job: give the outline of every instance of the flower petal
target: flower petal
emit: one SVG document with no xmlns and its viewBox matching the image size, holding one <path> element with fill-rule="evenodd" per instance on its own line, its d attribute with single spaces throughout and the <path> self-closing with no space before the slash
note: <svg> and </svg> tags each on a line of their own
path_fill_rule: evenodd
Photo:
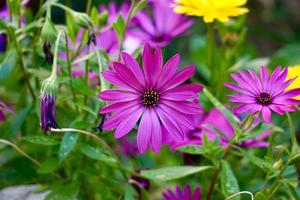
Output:
<svg viewBox="0 0 300 200">
<path fill-rule="evenodd" d="M 144 75 L 139 65 L 135 59 L 134 59 L 128 54 L 124 52 L 123 51 L 122 56 L 123 61 L 135 76 L 137 80 L 142 84 L 140 85 L 145 85 L 145 82 Z"/>
<path fill-rule="evenodd" d="M 137 137 L 137 145 L 140 153 L 145 153 L 149 144 L 149 143 L 151 139 L 152 127 L 152 123 L 150 114 L 149 110 L 145 110 L 138 128 Z"/>
<path fill-rule="evenodd" d="M 265 106 L 262 108 L 262 117 L 266 123 L 271 123 L 271 111 L 269 107 Z"/>
</svg>

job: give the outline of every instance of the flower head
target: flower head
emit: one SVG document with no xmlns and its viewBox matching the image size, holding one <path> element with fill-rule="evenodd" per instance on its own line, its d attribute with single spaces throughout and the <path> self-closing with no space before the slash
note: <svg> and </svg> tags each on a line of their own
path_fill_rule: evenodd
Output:
<svg viewBox="0 0 300 200">
<path fill-rule="evenodd" d="M 52 128 L 59 128 L 59 127 L 56 121 L 56 116 L 55 101 L 54 97 L 50 95 L 44 95 L 41 99 L 41 121 L 42 129 L 46 132 L 47 132 Z"/>
<path fill-rule="evenodd" d="M 192 25 L 193 21 L 185 16 L 176 13 L 171 9 L 172 0 L 156 0 L 151 2 L 151 6 L 153 9 L 152 17 L 145 12 L 139 12 L 134 19 L 134 23 L 138 26 L 129 30 L 130 35 L 137 38 L 143 42 L 141 43 L 147 42 L 153 47 L 157 46 L 163 47 L 167 45 L 172 39 L 178 36 L 188 29 Z"/>
<path fill-rule="evenodd" d="M 205 23 L 210 23 L 214 21 L 214 20 L 218 20 L 223 23 L 228 21 L 230 17 L 233 17 L 242 15 L 248 12 L 249 10 L 243 6 L 246 4 L 247 0 L 175 0 L 175 9 L 174 7 L 175 12 L 192 16 L 199 16 L 203 17 Z"/>
<path fill-rule="evenodd" d="M 201 91 L 202 87 L 196 84 L 182 84 L 192 76 L 195 71 L 195 66 L 188 66 L 177 72 L 176 70 L 180 61 L 179 55 L 176 55 L 172 58 L 163 66 L 163 61 L 161 49 L 158 46 L 153 54 L 151 50 L 150 46 L 146 43 L 142 56 L 143 67 L 141 68 L 137 62 L 132 57 L 126 53 L 122 53 L 123 63 L 114 62 L 112 71 L 104 71 L 102 76 L 118 88 L 100 92 L 99 97 L 103 100 L 108 101 L 110 105 L 102 109 L 100 113 L 111 113 L 111 117 L 104 122 L 103 129 L 106 130 L 116 129 L 115 134 L 115 138 L 120 138 L 128 134 L 140 120 L 137 133 L 137 145 L 140 152 L 144 153 L 149 145 L 154 152 L 158 152 L 162 143 L 162 129 L 166 130 L 176 137 L 183 138 L 184 134 L 184 127 L 192 128 L 192 124 L 187 116 L 202 112 L 200 106 L 192 102 L 191 99 L 197 98 L 197 93 Z"/>
<path fill-rule="evenodd" d="M 52 128 L 59 128 L 59 127 L 56 121 L 56 117 L 55 98 L 55 94 L 57 93 L 58 85 L 56 78 L 56 74 L 52 74 L 50 77 L 45 80 L 42 86 L 41 95 L 40 107 L 41 111 L 41 126 L 44 131 L 47 132 Z"/>
<path fill-rule="evenodd" d="M 194 193 L 191 192 L 191 187 L 188 183 L 187 185 L 185 185 L 184 189 L 181 189 L 177 184 L 176 188 L 176 192 L 171 191 L 173 190 L 167 189 L 163 194 L 163 196 L 165 200 L 200 200 L 201 198 L 201 191 L 200 187 L 196 187 Z"/>
<path fill-rule="evenodd" d="M 290 79 L 294 78 L 295 79 L 287 88 L 287 90 L 293 89 L 300 88 L 300 65 L 295 65 L 297 66 L 289 67 L 288 66 L 288 71 L 287 80 Z M 295 99 L 300 100 L 300 96 L 296 96 Z"/>
<path fill-rule="evenodd" d="M 0 121 L 4 121 L 6 118 L 5 113 L 4 115 L 4 111 L 6 111 L 12 113 L 13 113 L 13 111 L 9 106 L 5 104 L 1 101 L 0 102 Z"/>
<path fill-rule="evenodd" d="M 215 139 L 219 139 L 220 145 L 224 147 L 228 145 L 230 140 L 234 135 L 234 129 L 230 122 L 223 113 L 216 108 L 214 108 L 208 112 L 204 112 L 200 114 L 192 116 L 192 120 L 194 125 L 194 128 L 186 131 L 185 134 L 184 140 L 179 140 L 173 137 L 167 133 L 165 135 L 164 141 L 171 146 L 171 150 L 175 150 L 181 147 L 190 145 L 195 146 L 203 146 L 204 142 L 203 136 L 206 135 L 209 141 L 214 141 Z M 245 147 L 267 147 L 269 143 L 263 140 L 263 139 L 269 136 L 273 132 L 268 130 L 258 135 L 252 139 L 248 139 L 239 144 L 240 146 Z M 261 120 L 259 118 L 255 118 L 252 124 L 247 131 L 250 131 L 260 124 Z"/>
<path fill-rule="evenodd" d="M 269 77 L 268 72 L 266 67 L 261 67 L 260 72 L 260 77 L 257 76 L 254 71 L 248 69 L 248 73 L 241 71 L 237 74 L 231 74 L 231 76 L 237 83 L 237 85 L 226 83 L 225 86 L 239 93 L 230 95 L 229 94 L 230 102 L 240 104 L 236 109 L 237 114 L 238 113 L 248 112 L 252 115 L 258 112 L 262 114 L 263 121 L 270 123 L 272 111 L 282 116 L 286 112 L 291 112 L 295 111 L 295 105 L 300 104 L 300 101 L 294 99 L 294 97 L 300 94 L 300 89 L 287 90 L 287 87 L 292 83 L 294 79 L 286 80 L 288 70 L 286 68 L 276 67 L 273 73 Z"/>
</svg>

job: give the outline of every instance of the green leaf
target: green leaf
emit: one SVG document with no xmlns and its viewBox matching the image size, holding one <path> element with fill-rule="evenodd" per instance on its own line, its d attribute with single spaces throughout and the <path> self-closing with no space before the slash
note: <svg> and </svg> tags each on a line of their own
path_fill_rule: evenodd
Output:
<svg viewBox="0 0 300 200">
<path fill-rule="evenodd" d="M 221 186 L 222 192 L 225 197 L 229 196 L 240 191 L 239 188 L 238 182 L 228 162 L 224 160 L 222 160 L 221 163 Z"/>
<path fill-rule="evenodd" d="M 122 15 L 119 14 L 119 15 L 115 23 L 113 23 L 113 27 L 117 34 L 118 40 L 119 40 L 119 44 L 121 44 L 124 38 L 123 39 L 126 27 L 126 24 L 122 16 Z"/>
<path fill-rule="evenodd" d="M 12 48 L 6 54 L 4 60 L 1 62 L 0 67 L 0 81 L 2 81 L 6 80 L 7 77 L 11 74 L 13 70 L 16 65 L 16 63 L 18 59 L 16 49 Z"/>
<path fill-rule="evenodd" d="M 146 6 L 147 2 L 147 0 L 142 0 L 138 2 L 134 7 L 131 14 L 131 17 L 135 16 L 135 14 L 141 10 Z"/>
<path fill-rule="evenodd" d="M 300 56 L 299 58 L 300 52 L 300 48 L 299 44 L 295 44 L 293 45 L 289 45 L 282 48 L 277 52 L 273 56 L 269 65 L 272 67 L 281 66 L 291 66 L 295 65 L 300 64 Z"/>
<path fill-rule="evenodd" d="M 12 121 L 11 127 L 11 131 L 10 136 L 11 138 L 15 138 L 16 134 L 20 131 L 21 128 L 23 123 L 24 123 L 25 119 L 27 116 L 31 108 L 29 107 L 27 107 L 23 109 L 17 113 L 14 117 Z"/>
<path fill-rule="evenodd" d="M 223 113 L 230 122 L 231 124 L 234 128 L 237 133 L 241 133 L 241 132 L 238 126 L 239 119 L 232 114 L 229 110 L 225 108 L 225 106 L 220 103 L 205 87 L 203 90 L 204 93 L 207 97 L 218 110 Z"/>
<path fill-rule="evenodd" d="M 63 137 L 60 145 L 59 156 L 59 161 L 62 162 L 64 161 L 69 154 L 73 149 L 74 148 L 79 137 L 79 134 L 75 133 L 65 133 Z"/>
<path fill-rule="evenodd" d="M 179 166 L 175 167 L 169 167 L 157 169 L 149 170 L 145 170 L 141 172 L 141 175 L 146 178 L 156 181 L 165 181 L 177 179 L 193 174 L 210 169 L 213 167 L 211 166 L 199 166 L 201 167 L 193 166 Z"/>
<path fill-rule="evenodd" d="M 51 173 L 52 172 L 59 168 L 59 163 L 57 159 L 55 158 L 51 158 L 49 159 L 48 159 L 43 163 L 40 165 L 37 171 L 38 173 L 43 174 Z"/>
<path fill-rule="evenodd" d="M 84 95 L 91 96 L 89 97 L 94 97 L 95 95 L 95 93 L 82 79 L 78 78 L 74 78 L 76 79 L 72 79 L 72 83 L 74 88 L 75 88 L 75 90 Z"/>
<path fill-rule="evenodd" d="M 73 183 L 65 185 L 61 185 L 55 186 L 53 190 L 45 197 L 45 200 L 74 200 L 77 195 L 79 191 L 79 187 L 78 183 L 74 183 L 73 181 Z"/>
<path fill-rule="evenodd" d="M 24 140 L 28 142 L 36 144 L 49 146 L 58 145 L 60 142 L 55 138 L 51 136 L 37 135 L 33 136 L 27 136 L 23 137 L 23 141 Z"/>
<path fill-rule="evenodd" d="M 257 200 L 270 200 L 266 197 L 268 196 L 265 196 L 262 192 L 258 192 L 258 194 L 257 192 L 254 199 Z"/>
<path fill-rule="evenodd" d="M 268 162 L 260 158 L 255 156 L 256 155 L 253 155 L 249 152 L 245 151 L 242 149 L 240 149 L 240 150 L 245 158 L 249 159 L 249 161 L 255 165 L 260 168 L 265 172 L 267 173 L 271 171 L 272 169 L 272 164 L 271 164 Z"/>
<path fill-rule="evenodd" d="M 115 167 L 117 166 L 117 160 L 104 149 L 97 148 L 86 144 L 83 144 L 80 148 L 80 150 L 82 153 L 90 158 L 101 161 L 102 162 L 108 165 Z"/>
</svg>

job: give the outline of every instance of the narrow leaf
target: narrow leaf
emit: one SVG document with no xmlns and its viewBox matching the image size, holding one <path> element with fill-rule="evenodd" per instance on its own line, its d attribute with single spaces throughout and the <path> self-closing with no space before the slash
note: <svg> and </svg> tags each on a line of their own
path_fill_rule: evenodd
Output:
<svg viewBox="0 0 300 200">
<path fill-rule="evenodd" d="M 238 182 L 228 162 L 224 160 L 222 160 L 221 163 L 222 166 L 221 171 L 221 186 L 222 192 L 225 197 L 229 196 L 240 191 L 239 188 Z"/>
<path fill-rule="evenodd" d="M 23 141 L 24 140 L 28 142 L 36 144 L 49 146 L 58 145 L 59 143 L 59 141 L 55 138 L 51 136 L 37 135 L 33 136 L 27 136 L 23 137 Z"/>
</svg>

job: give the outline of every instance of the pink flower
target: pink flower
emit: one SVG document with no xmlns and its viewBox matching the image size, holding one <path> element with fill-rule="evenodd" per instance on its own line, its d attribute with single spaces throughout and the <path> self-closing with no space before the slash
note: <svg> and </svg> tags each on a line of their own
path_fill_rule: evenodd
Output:
<svg viewBox="0 0 300 200">
<path fill-rule="evenodd" d="M 173 57 L 164 65 L 161 49 L 158 46 L 153 54 L 151 50 L 150 46 L 146 43 L 142 56 L 142 69 L 139 65 L 131 56 L 126 53 L 122 53 L 123 63 L 113 62 L 113 71 L 104 71 L 102 76 L 118 88 L 100 92 L 99 97 L 103 100 L 107 101 L 111 104 L 100 111 L 102 114 L 106 113 L 110 113 L 111 117 L 103 123 L 103 130 L 110 130 L 115 129 L 115 138 L 121 138 L 129 133 L 139 121 L 137 135 L 137 145 L 140 152 L 144 153 L 149 145 L 155 153 L 159 151 L 162 143 L 162 129 L 166 130 L 176 138 L 183 139 L 185 129 L 194 127 L 188 116 L 200 113 L 201 109 L 199 105 L 192 102 L 191 99 L 197 98 L 198 94 L 202 89 L 201 85 L 193 84 L 182 84 L 192 76 L 195 71 L 195 66 L 190 66 L 186 67 L 179 71 L 176 71 L 180 62 L 180 58 L 178 54 Z"/>
<path fill-rule="evenodd" d="M 177 37 L 186 31 L 193 23 L 193 21 L 187 17 L 183 15 L 175 13 L 171 7 L 173 2 L 172 0 L 154 0 L 156 1 L 151 1 L 152 15 L 150 15 L 145 12 L 139 12 L 133 20 L 137 27 L 134 27 L 128 31 L 130 35 L 140 40 L 142 43 L 147 42 L 153 47 L 157 46 L 163 47 L 170 43 L 173 38 Z"/>
<path fill-rule="evenodd" d="M 191 120 L 193 121 L 194 127 L 193 129 L 190 129 L 185 132 L 184 140 L 179 140 L 168 133 L 164 134 L 164 139 L 165 143 L 170 145 L 172 150 L 175 150 L 181 147 L 190 145 L 195 146 L 201 146 L 204 144 L 203 139 L 203 135 L 206 134 L 208 140 L 212 142 L 216 139 L 219 139 L 220 145 L 223 146 L 227 146 L 230 140 L 234 135 L 234 129 L 233 127 L 223 113 L 218 110 L 217 108 L 213 108 L 210 112 L 204 112 L 199 115 L 192 116 Z M 239 144 L 240 146 L 245 147 L 268 147 L 268 142 L 263 140 L 267 137 L 273 132 L 268 130 L 258 135 L 252 139 L 248 139 Z M 257 117 L 247 131 L 253 130 L 256 126 L 260 124 L 261 120 Z"/>
<path fill-rule="evenodd" d="M 194 193 L 191 192 L 191 187 L 188 183 L 187 185 L 185 185 L 184 189 L 181 190 L 181 189 L 177 184 L 176 188 L 176 192 L 171 191 L 173 190 L 167 189 L 163 194 L 164 200 L 201 200 L 201 191 L 200 187 L 196 187 Z"/>
<path fill-rule="evenodd" d="M 268 72 L 266 67 L 261 67 L 260 72 L 260 77 L 257 76 L 254 71 L 250 70 L 246 73 L 242 71 L 239 72 L 239 75 L 235 74 L 231 74 L 231 77 L 238 83 L 235 85 L 230 83 L 226 83 L 225 86 L 239 93 L 237 94 L 228 95 L 230 99 L 229 101 L 233 103 L 238 103 L 239 105 L 236 109 L 237 114 L 238 113 L 248 112 L 252 115 L 259 112 L 262 116 L 265 122 L 270 123 L 272 111 L 282 116 L 286 112 L 292 112 L 296 110 L 295 105 L 300 104 L 300 100 L 295 100 L 294 97 L 300 95 L 300 88 L 297 89 L 287 90 L 287 87 L 292 83 L 294 79 L 286 80 L 287 74 L 287 68 L 276 67 L 273 73 L 269 77 Z"/>
</svg>

